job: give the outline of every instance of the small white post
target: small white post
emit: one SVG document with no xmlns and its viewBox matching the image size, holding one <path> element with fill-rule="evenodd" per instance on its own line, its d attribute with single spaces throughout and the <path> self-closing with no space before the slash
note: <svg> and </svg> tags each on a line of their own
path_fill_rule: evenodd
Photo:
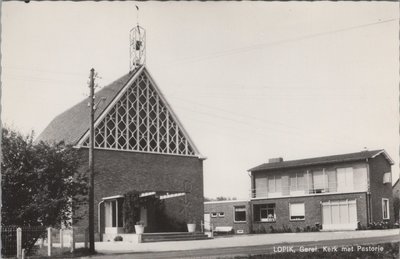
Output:
<svg viewBox="0 0 400 259">
<path fill-rule="evenodd" d="M 24 248 L 23 250 L 22 248 L 22 259 L 25 259 L 25 253 L 26 253 Z"/>
<path fill-rule="evenodd" d="M 75 249 L 75 242 L 74 233 L 74 229 L 75 228 L 71 227 L 71 231 L 70 244 L 70 252 L 73 253 Z"/>
<path fill-rule="evenodd" d="M 48 252 L 48 256 L 51 256 L 52 254 L 52 229 L 50 226 L 47 230 L 47 238 Z"/>
<path fill-rule="evenodd" d="M 211 236 L 209 237 L 213 238 L 214 236 L 214 230 L 213 223 L 210 224 L 211 232 Z"/>
<path fill-rule="evenodd" d="M 42 248 L 43 248 L 44 244 L 44 238 L 42 238 L 44 237 L 40 238 L 39 247 Z"/>
<path fill-rule="evenodd" d="M 60 246 L 61 252 L 63 250 L 64 246 L 63 234 L 63 230 L 61 227 L 59 235 L 61 236 L 59 238 L 60 242 Z"/>
<path fill-rule="evenodd" d="M 22 240 L 22 230 L 21 228 L 17 228 L 17 258 L 21 258 Z"/>
</svg>

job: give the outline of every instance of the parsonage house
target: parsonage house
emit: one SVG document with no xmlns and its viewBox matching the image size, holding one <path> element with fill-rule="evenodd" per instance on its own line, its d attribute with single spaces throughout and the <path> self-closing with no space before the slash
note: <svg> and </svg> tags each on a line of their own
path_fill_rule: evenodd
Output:
<svg viewBox="0 0 400 259">
<path fill-rule="evenodd" d="M 203 214 L 203 158 L 178 119 L 144 64 L 137 66 L 131 71 L 96 93 L 96 100 L 104 100 L 98 107 L 95 113 L 95 127 L 94 146 L 95 172 L 94 187 L 96 239 L 110 240 L 115 234 L 124 233 L 124 221 L 123 206 L 125 194 L 131 191 L 137 192 L 140 198 L 153 197 L 163 202 L 163 213 L 150 206 L 140 207 L 140 221 L 145 225 L 145 232 L 176 231 L 183 231 L 182 227 L 187 223 L 196 222 L 199 230 Z M 84 100 L 59 115 L 50 123 L 37 140 L 49 142 L 62 141 L 73 145 L 79 150 L 81 158 L 81 170 L 88 170 L 89 126 L 90 122 L 88 100 Z M 75 227 L 86 228 L 88 224 L 87 205 L 83 205 L 80 209 L 84 216 L 82 220 L 73 223 Z"/>
<path fill-rule="evenodd" d="M 285 161 L 281 158 L 270 159 L 268 163 L 264 163 L 249 170 L 251 177 L 251 196 L 249 200 L 236 203 L 230 201 L 224 202 L 205 202 L 205 220 L 209 220 L 214 227 L 231 226 L 234 230 L 238 229 L 238 225 L 248 224 L 248 228 L 240 226 L 241 232 L 254 231 L 261 229 L 280 229 L 287 227 L 293 230 L 297 228 L 316 227 L 326 230 L 355 230 L 359 225 L 366 226 L 370 223 L 386 221 L 393 222 L 393 206 L 391 172 L 393 161 L 384 150 L 369 151 L 297 160 Z M 232 215 L 233 220 L 226 220 L 227 214 Z"/>
</svg>

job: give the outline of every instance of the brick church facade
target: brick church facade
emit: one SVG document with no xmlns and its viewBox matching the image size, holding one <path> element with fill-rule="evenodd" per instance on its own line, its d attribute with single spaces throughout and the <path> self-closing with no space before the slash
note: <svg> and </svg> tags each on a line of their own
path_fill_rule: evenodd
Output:
<svg viewBox="0 0 400 259">
<path fill-rule="evenodd" d="M 137 191 L 141 197 L 154 197 L 163 201 L 165 206 L 165 213 L 162 220 L 151 208 L 141 208 L 140 219 L 146 226 L 145 231 L 156 232 L 160 230 L 156 223 L 161 220 L 182 226 L 186 223 L 195 222 L 199 225 L 203 217 L 203 158 L 151 76 L 144 64 L 135 67 L 132 71 L 102 89 L 96 93 L 96 100 L 105 100 L 98 107 L 95 113 L 95 134 L 94 138 L 95 180 L 94 189 L 95 211 L 95 227 L 97 239 L 101 239 L 108 234 L 116 234 L 124 232 L 123 204 L 124 194 L 130 191 Z M 79 150 L 81 157 L 81 170 L 88 171 L 89 123 L 89 109 L 87 105 L 88 101 L 84 100 L 56 117 L 36 140 L 50 142 L 65 141 Z M 85 216 L 73 225 L 83 228 L 88 226 L 87 205 L 81 207 L 79 212 Z"/>
</svg>

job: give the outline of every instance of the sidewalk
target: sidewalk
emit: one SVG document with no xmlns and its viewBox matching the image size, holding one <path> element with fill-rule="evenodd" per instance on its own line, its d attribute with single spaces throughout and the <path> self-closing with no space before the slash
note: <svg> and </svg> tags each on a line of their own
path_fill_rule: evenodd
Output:
<svg viewBox="0 0 400 259">
<path fill-rule="evenodd" d="M 138 252 L 150 252 L 173 251 L 192 250 L 201 249 L 220 248 L 237 247 L 262 245 L 281 244 L 285 243 L 290 244 L 298 242 L 318 241 L 327 240 L 337 240 L 374 237 L 381 237 L 399 235 L 399 229 L 391 229 L 389 230 L 376 230 L 354 231 L 326 232 L 289 233 L 271 234 L 238 235 L 226 237 L 218 237 L 214 239 L 189 241 L 167 242 L 143 243 L 119 242 L 96 242 L 95 247 L 98 252 L 104 254 Z M 78 244 L 77 247 L 83 246 L 83 244 Z"/>
</svg>

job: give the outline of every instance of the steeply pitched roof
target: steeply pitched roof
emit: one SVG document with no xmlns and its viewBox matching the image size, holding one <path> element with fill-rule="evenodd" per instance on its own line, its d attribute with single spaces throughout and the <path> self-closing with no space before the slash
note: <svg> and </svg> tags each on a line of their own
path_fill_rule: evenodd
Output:
<svg viewBox="0 0 400 259">
<path fill-rule="evenodd" d="M 145 66 L 137 67 L 135 72 L 125 75 L 96 93 L 96 102 L 105 97 L 105 101 L 101 103 L 95 113 L 95 138 L 94 147 L 100 149 L 157 153 L 176 155 L 196 156 L 200 158 L 204 158 L 200 153 L 187 133 L 148 71 Z M 89 147 L 89 129 L 90 119 L 87 98 L 56 117 L 40 135 L 36 141 L 57 142 L 62 140 L 78 147 Z"/>
<path fill-rule="evenodd" d="M 382 153 L 389 162 L 389 163 L 393 164 L 393 161 L 384 150 L 375 150 L 371 151 L 364 151 L 353 153 L 344 154 L 328 156 L 321 157 L 287 161 L 272 163 L 265 163 L 253 168 L 247 171 L 256 171 L 277 169 L 290 168 L 315 165 L 335 163 L 355 161 L 364 160 L 368 158 L 373 158 Z"/>
<path fill-rule="evenodd" d="M 90 122 L 88 102 L 90 101 L 86 99 L 55 117 L 45 129 L 38 137 L 35 141 L 42 141 L 50 143 L 64 140 L 66 143 L 75 145 L 82 136 L 88 131 Z M 110 104 L 117 94 L 135 73 L 129 73 L 116 80 L 96 93 L 96 100 L 99 100 L 103 97 L 107 98 L 101 103 L 95 113 L 95 121 L 99 116 L 107 107 Z"/>
</svg>

